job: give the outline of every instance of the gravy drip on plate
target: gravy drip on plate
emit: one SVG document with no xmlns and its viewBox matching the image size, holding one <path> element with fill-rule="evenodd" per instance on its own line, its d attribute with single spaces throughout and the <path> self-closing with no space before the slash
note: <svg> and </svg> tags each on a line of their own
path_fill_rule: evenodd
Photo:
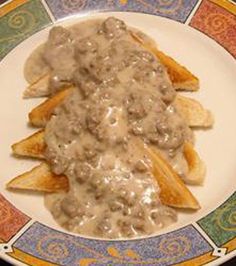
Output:
<svg viewBox="0 0 236 266">
<path fill-rule="evenodd" d="M 184 141 L 192 141 L 191 131 L 176 111 L 172 104 L 175 98 L 176 94 L 165 68 L 155 56 L 133 40 L 129 30 L 124 22 L 112 17 L 105 20 L 93 20 L 81 23 L 67 29 L 62 27 L 55 27 L 50 31 L 49 38 L 43 48 L 42 57 L 44 64 L 51 70 L 50 89 L 52 95 L 69 84 L 74 84 L 75 88 L 71 94 L 56 109 L 46 127 L 45 138 L 47 148 L 45 155 L 55 173 L 64 174 L 69 178 L 70 186 L 70 191 L 66 193 L 47 194 L 45 202 L 57 222 L 70 231 L 85 235 L 112 238 L 131 237 L 151 234 L 177 220 L 176 211 L 160 203 L 159 195 L 159 186 L 152 173 L 152 163 L 139 145 L 141 139 L 146 145 L 155 146 L 179 174 L 184 176 L 188 169 L 182 150 Z"/>
</svg>

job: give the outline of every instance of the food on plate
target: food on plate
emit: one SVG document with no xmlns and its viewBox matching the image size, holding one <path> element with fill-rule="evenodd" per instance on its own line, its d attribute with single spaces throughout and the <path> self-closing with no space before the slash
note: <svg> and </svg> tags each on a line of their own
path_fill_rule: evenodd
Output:
<svg viewBox="0 0 236 266">
<path fill-rule="evenodd" d="M 102 20 L 91 20 L 77 24 L 69 28 L 58 26 L 51 28 L 47 42 L 36 49 L 26 62 L 25 77 L 30 84 L 24 93 L 24 97 L 33 97 L 48 96 L 48 99 L 32 110 L 29 114 L 30 125 L 41 128 L 38 132 L 12 145 L 13 153 L 18 156 L 32 157 L 44 160 L 40 165 L 10 181 L 7 185 L 8 189 L 29 190 L 45 192 L 45 204 L 58 224 L 70 231 L 86 235 L 110 238 L 132 237 L 152 234 L 164 227 L 177 221 L 177 209 L 200 209 L 200 204 L 185 184 L 202 185 L 205 174 L 205 166 L 195 150 L 193 128 L 197 127 L 208 128 L 213 125 L 213 118 L 210 112 L 195 100 L 180 95 L 178 89 L 193 91 L 199 89 L 199 80 L 188 70 L 156 48 L 154 41 L 143 33 L 133 28 L 128 28 L 124 22 L 113 17 Z"/>
<path fill-rule="evenodd" d="M 35 167 L 31 170 L 11 180 L 8 184 L 9 188 L 13 187 L 14 189 L 27 190 L 32 190 L 36 192 L 56 192 L 65 191 L 65 192 L 69 190 L 69 184 L 68 179 L 66 176 L 62 175 L 55 175 L 55 174 L 51 172 L 50 166 L 46 163 L 43 162 L 38 166 Z"/>
<path fill-rule="evenodd" d="M 212 126 L 214 122 L 213 116 L 212 115 L 210 111 L 206 109 L 197 101 L 191 98 L 183 96 L 177 95 L 175 101 L 174 100 L 174 105 L 178 113 L 180 114 L 190 127 L 196 127 L 207 128 Z"/>
<path fill-rule="evenodd" d="M 128 32 L 134 41 L 139 43 L 142 47 L 146 49 L 155 55 L 165 67 L 167 71 L 173 86 L 176 89 L 186 90 L 191 91 L 195 91 L 199 89 L 199 81 L 197 77 L 193 75 L 190 71 L 170 57 L 161 51 L 157 49 L 155 42 L 151 38 L 147 36 L 143 33 L 134 29 L 129 29 L 129 32 Z M 34 51 L 28 59 L 26 63 L 25 70 L 25 78 L 30 84 L 24 92 L 24 97 L 26 98 L 46 96 L 50 95 L 49 85 L 51 76 L 50 72 L 50 68 L 43 59 L 43 54 L 45 49 L 45 45 L 41 45 Z M 66 81 L 64 85 L 65 87 L 70 86 L 70 82 Z M 89 23 L 92 28 L 95 22 L 90 21 Z M 75 29 L 71 29 L 73 35 L 73 32 L 76 32 L 76 26 Z M 33 63 L 37 60 L 37 66 Z M 33 70 L 32 65 L 34 65 Z"/>
<path fill-rule="evenodd" d="M 44 157 L 44 152 L 46 148 L 46 144 L 44 140 L 44 130 L 39 130 L 31 136 L 27 137 L 27 138 L 16 143 L 12 145 L 12 150 L 14 154 L 14 155 L 30 157 L 34 158 L 43 159 Z"/>
<path fill-rule="evenodd" d="M 29 121 L 33 126 L 40 127 L 45 127 L 46 124 L 49 120 L 53 112 L 57 105 L 61 104 L 64 100 L 71 92 L 73 88 L 71 87 L 72 88 L 62 89 L 64 90 L 58 92 L 53 96 L 41 104 L 35 107 L 29 114 Z"/>
<path fill-rule="evenodd" d="M 39 130 L 39 131 L 19 142 L 12 145 L 12 148 L 14 155 L 41 159 L 45 159 L 44 152 L 46 148 L 44 137 L 44 130 Z M 183 149 L 183 153 L 188 165 L 188 173 L 185 177 L 181 177 L 183 178 L 185 183 L 189 184 L 198 185 L 202 184 L 205 174 L 205 166 L 194 149 L 190 143 L 185 143 Z M 7 185 L 12 188 L 16 188 L 14 183 L 18 181 L 17 179 L 14 179 Z M 22 187 L 22 189 L 30 189 L 34 190 L 34 187 L 27 186 L 27 188 Z M 19 189 L 19 185 L 17 182 L 17 186 Z M 36 171 L 33 169 L 33 173 Z"/>
<path fill-rule="evenodd" d="M 167 161 L 160 156 L 159 153 L 152 148 L 146 147 L 149 155 L 152 161 L 153 165 L 152 171 L 155 178 L 157 179 L 160 191 L 159 196 L 162 203 L 168 206 L 179 208 L 199 209 L 200 205 L 191 193 L 186 187 L 181 179 L 178 175 L 173 169 L 167 162 Z"/>
<path fill-rule="evenodd" d="M 213 123 L 213 117 L 210 111 L 206 109 L 197 101 L 188 97 L 186 97 L 181 95 L 177 95 L 173 104 L 180 114 L 185 120 L 190 127 L 200 127 L 204 128 L 211 127 Z M 76 89 L 73 87 L 69 87 L 57 93 L 53 96 L 46 100 L 38 106 L 35 107 L 29 114 L 29 120 L 30 124 L 36 127 L 44 127 L 51 116 L 56 106 L 60 104 L 73 89 Z"/>
</svg>

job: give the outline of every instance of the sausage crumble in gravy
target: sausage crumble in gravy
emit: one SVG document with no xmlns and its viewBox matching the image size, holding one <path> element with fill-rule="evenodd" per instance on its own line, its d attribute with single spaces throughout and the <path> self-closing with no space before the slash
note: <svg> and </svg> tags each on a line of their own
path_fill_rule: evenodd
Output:
<svg viewBox="0 0 236 266">
<path fill-rule="evenodd" d="M 186 140 L 191 142 L 193 138 L 192 132 L 176 111 L 173 104 L 176 94 L 165 68 L 155 56 L 133 40 L 129 30 L 124 22 L 113 17 L 103 20 L 94 20 L 81 23 L 69 28 L 58 26 L 51 29 L 48 40 L 41 50 L 41 59 L 46 68 L 50 69 L 51 75 L 49 85 L 52 95 L 69 84 L 74 84 L 76 89 L 57 107 L 46 127 L 45 138 L 47 149 L 45 153 L 46 159 L 50 162 L 53 172 L 57 174 L 65 174 L 69 179 L 71 190 L 67 193 L 56 193 L 46 195 L 45 200 L 46 205 L 57 222 L 67 230 L 85 235 L 107 238 L 133 237 L 151 234 L 177 220 L 177 215 L 175 210 L 162 204 L 158 196 L 159 192 L 158 184 L 152 173 L 152 163 L 143 152 L 138 143 L 141 139 L 146 145 L 155 146 L 181 177 L 187 174 L 188 167 L 183 155 L 183 144 Z"/>
</svg>

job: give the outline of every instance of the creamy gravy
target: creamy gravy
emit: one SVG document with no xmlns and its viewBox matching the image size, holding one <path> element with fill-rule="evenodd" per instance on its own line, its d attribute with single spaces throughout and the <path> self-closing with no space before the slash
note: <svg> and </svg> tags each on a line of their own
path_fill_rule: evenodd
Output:
<svg viewBox="0 0 236 266">
<path fill-rule="evenodd" d="M 167 225 L 176 221 L 177 217 L 175 210 L 161 204 L 158 196 L 159 190 L 157 182 L 152 174 L 152 163 L 145 154 L 138 143 L 141 139 L 146 145 L 154 145 L 178 173 L 183 176 L 187 173 L 188 169 L 182 150 L 184 141 L 192 141 L 192 132 L 178 114 L 172 104 L 175 98 L 176 94 L 165 68 L 155 56 L 134 42 L 124 22 L 112 17 L 105 20 L 96 20 L 84 22 L 67 29 L 62 27 L 55 27 L 50 31 L 49 38 L 41 51 L 41 55 L 37 60 L 42 61 L 51 72 L 49 87 L 52 94 L 69 84 L 74 84 L 76 88 L 55 111 L 46 127 L 45 136 L 47 147 L 45 155 L 53 170 L 57 174 L 65 174 L 70 180 L 70 191 L 66 194 L 50 194 L 45 197 L 45 203 L 57 222 L 70 231 L 86 235 L 110 238 L 130 237 L 150 234 Z"/>
</svg>

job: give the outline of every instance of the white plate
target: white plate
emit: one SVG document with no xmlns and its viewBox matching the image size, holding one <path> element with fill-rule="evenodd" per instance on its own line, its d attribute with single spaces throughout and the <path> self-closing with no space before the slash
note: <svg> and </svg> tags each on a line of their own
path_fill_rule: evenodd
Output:
<svg viewBox="0 0 236 266">
<path fill-rule="evenodd" d="M 199 201 L 202 207 L 198 212 L 189 214 L 180 214 L 177 223 L 170 227 L 156 234 L 162 236 L 167 232 L 173 232 L 173 236 L 177 235 L 174 230 L 191 226 L 200 233 L 202 237 L 206 239 L 213 250 L 218 248 L 214 240 L 209 238 L 208 231 L 201 228 L 196 222 L 217 208 L 235 192 L 236 186 L 235 178 L 236 170 L 236 125 L 235 121 L 236 111 L 236 64 L 232 56 L 212 40 L 201 33 L 186 25 L 155 16 L 133 13 L 115 13 L 90 15 L 89 17 L 105 17 L 112 15 L 122 19 L 129 25 L 140 29 L 155 39 L 161 49 L 189 69 L 200 79 L 200 91 L 191 95 L 191 96 L 201 101 L 203 105 L 211 110 L 215 118 L 214 129 L 196 132 L 196 148 L 207 166 L 207 173 L 204 187 L 189 187 Z M 28 193 L 15 193 L 4 190 L 5 185 L 11 178 L 32 168 L 38 162 L 22 159 L 17 159 L 11 156 L 11 144 L 31 134 L 35 130 L 27 126 L 27 116 L 30 110 L 40 102 L 40 100 L 22 100 L 22 93 L 27 84 L 23 76 L 23 66 L 28 55 L 36 46 L 46 40 L 49 29 L 48 27 L 23 42 L 7 55 L 0 64 L 1 89 L 0 94 L 0 120 L 2 124 L 0 128 L 0 143 L 1 151 L 0 156 L 1 168 L 0 191 L 13 205 L 31 218 L 30 224 L 36 221 L 55 229 L 64 232 L 55 222 L 44 206 L 42 196 Z M 66 25 L 87 19 L 87 17 L 73 17 L 60 23 Z M 223 256 L 218 262 L 226 259 L 236 253 L 231 253 L 227 256 Z M 193 252 L 184 260 L 195 257 Z M 144 261 L 149 261 L 146 256 Z M 178 262 L 177 258 L 172 262 Z M 24 229 L 21 234 L 24 235 Z"/>
</svg>

